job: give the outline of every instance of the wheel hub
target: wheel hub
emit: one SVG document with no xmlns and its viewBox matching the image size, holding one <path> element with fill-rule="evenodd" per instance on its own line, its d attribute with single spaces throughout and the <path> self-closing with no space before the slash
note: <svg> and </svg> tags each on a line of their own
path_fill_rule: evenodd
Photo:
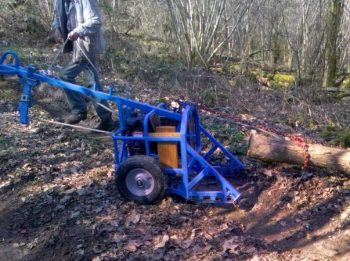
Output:
<svg viewBox="0 0 350 261">
<path fill-rule="evenodd" d="M 138 169 L 134 169 L 128 173 L 126 180 L 126 185 L 130 192 L 135 195 L 140 196 L 146 196 L 150 194 L 153 190 L 155 185 L 155 181 L 152 175 L 147 170 L 140 168 L 136 168 Z"/>
<path fill-rule="evenodd" d="M 141 188 L 145 185 L 144 184 L 143 180 L 139 179 L 136 181 L 137 186 L 140 188 Z"/>
</svg>

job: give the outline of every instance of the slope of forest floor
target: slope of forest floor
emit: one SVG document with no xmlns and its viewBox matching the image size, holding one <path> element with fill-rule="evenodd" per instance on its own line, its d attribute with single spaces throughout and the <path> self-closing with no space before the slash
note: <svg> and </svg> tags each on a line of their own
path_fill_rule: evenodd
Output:
<svg viewBox="0 0 350 261">
<path fill-rule="evenodd" d="M 350 178 L 341 173 L 329 172 L 319 169 L 309 169 L 303 172 L 298 166 L 267 164 L 239 155 L 246 166 L 246 172 L 230 180 L 243 195 L 237 205 L 230 207 L 218 207 L 193 204 L 168 196 L 158 205 L 142 206 L 124 200 L 116 190 L 114 182 L 113 149 L 110 139 L 48 124 L 45 120 L 56 119 L 66 111 L 62 92 L 42 85 L 34 91 L 35 101 L 31 110 L 31 125 L 27 127 L 18 126 L 16 109 L 19 91 L 17 82 L 12 79 L 0 83 L 0 260 L 9 260 L 215 260 L 350 260 Z M 155 85 L 133 79 L 133 83 L 107 74 L 103 64 L 101 70 L 105 82 L 116 83 L 119 95 L 153 103 L 163 100 L 188 100 L 200 104 L 204 124 L 226 145 L 239 154 L 237 147 L 244 147 L 250 132 L 248 125 L 284 133 L 301 133 L 312 142 L 325 143 L 320 134 L 330 123 L 346 127 L 350 117 L 348 101 L 328 99 L 324 102 L 307 102 L 290 93 L 270 90 L 241 75 L 233 75 L 225 78 L 207 74 L 192 78 L 191 84 L 182 84 L 188 76 L 171 81 L 160 77 Z M 93 127 L 97 121 L 92 108 L 84 125 Z M 34 56 L 30 59 L 51 59 L 54 54 L 44 49 L 42 57 Z M 232 119 L 213 115 L 213 110 L 233 115 Z M 200 96 L 207 88 L 213 92 Z"/>
</svg>

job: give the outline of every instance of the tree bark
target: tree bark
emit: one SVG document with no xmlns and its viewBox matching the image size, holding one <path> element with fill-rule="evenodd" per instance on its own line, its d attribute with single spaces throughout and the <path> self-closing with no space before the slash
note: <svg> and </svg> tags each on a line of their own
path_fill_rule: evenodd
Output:
<svg viewBox="0 0 350 261">
<path fill-rule="evenodd" d="M 328 13 L 326 23 L 326 28 L 327 34 L 325 52 L 325 66 L 323 87 L 333 87 L 335 83 L 338 66 L 337 48 L 338 36 L 340 28 L 341 18 L 343 11 L 343 0 L 330 0 L 329 2 Z"/>
<path fill-rule="evenodd" d="M 248 154 L 249 157 L 255 158 L 269 162 L 281 162 L 302 165 L 304 164 L 304 149 L 294 142 L 283 139 L 284 138 L 268 137 L 257 134 L 253 134 L 250 139 Z M 350 174 L 350 150 L 338 149 L 316 144 L 308 144 L 308 152 L 310 156 L 310 165 L 325 168 L 334 171 L 339 171 Z"/>
</svg>

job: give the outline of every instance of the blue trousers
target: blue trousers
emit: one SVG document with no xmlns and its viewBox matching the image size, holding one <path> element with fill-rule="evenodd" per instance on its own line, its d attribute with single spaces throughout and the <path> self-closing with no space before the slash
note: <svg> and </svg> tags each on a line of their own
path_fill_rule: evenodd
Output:
<svg viewBox="0 0 350 261">
<path fill-rule="evenodd" d="M 86 71 L 91 79 L 92 79 L 92 83 L 96 86 L 96 91 L 103 91 L 99 81 L 99 77 L 97 72 L 93 66 L 85 59 L 81 59 L 78 61 L 74 61 L 64 68 L 61 72 L 60 78 L 65 81 L 75 84 L 76 82 L 75 78 L 84 71 Z M 85 96 L 77 92 L 65 89 L 64 89 L 69 106 L 72 113 L 87 113 L 87 103 Z M 96 112 L 102 121 L 107 121 L 111 119 L 111 112 L 100 106 L 94 103 L 95 108 Z M 99 102 L 109 108 L 107 101 L 103 100 Z"/>
</svg>

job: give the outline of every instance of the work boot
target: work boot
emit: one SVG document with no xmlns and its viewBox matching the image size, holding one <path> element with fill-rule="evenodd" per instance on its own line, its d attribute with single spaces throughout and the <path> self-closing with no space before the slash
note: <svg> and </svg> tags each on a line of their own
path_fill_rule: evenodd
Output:
<svg viewBox="0 0 350 261">
<path fill-rule="evenodd" d="M 71 113 L 64 118 L 64 122 L 68 124 L 74 124 L 72 125 L 79 123 L 81 121 L 86 119 L 87 117 L 87 113 L 85 112 L 73 112 Z"/>
<path fill-rule="evenodd" d="M 115 122 L 110 118 L 107 120 L 101 120 L 101 121 L 97 127 L 96 128 L 97 130 L 108 131 L 110 132 L 114 130 L 115 128 L 116 130 L 116 122 Z"/>
</svg>

